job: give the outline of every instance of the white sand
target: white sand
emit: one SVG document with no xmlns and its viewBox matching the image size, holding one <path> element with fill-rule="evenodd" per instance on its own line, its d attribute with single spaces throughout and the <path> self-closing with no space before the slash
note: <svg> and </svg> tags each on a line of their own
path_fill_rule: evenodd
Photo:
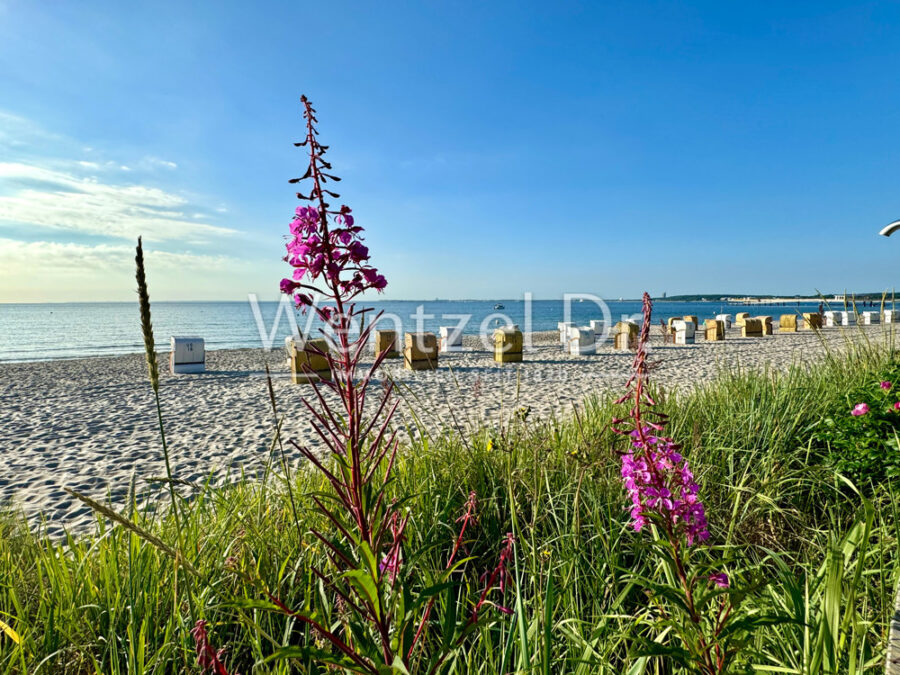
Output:
<svg viewBox="0 0 900 675">
<path fill-rule="evenodd" d="M 49 362 L 0 364 L 0 501 L 9 500 L 35 523 L 45 521 L 48 534 L 82 530 L 92 525 L 91 512 L 61 489 L 65 486 L 104 501 L 108 492 L 118 508 L 125 502 L 133 474 L 139 491 L 147 489 L 146 478 L 165 475 L 154 404 L 143 354 Z M 200 482 L 213 471 L 224 481 L 228 468 L 257 473 L 266 461 L 273 436 L 273 417 L 262 368 L 267 361 L 276 377 L 274 385 L 280 412 L 285 414 L 284 438 L 315 445 L 309 414 L 300 402 L 310 385 L 291 385 L 282 352 L 251 349 L 208 352 L 206 374 L 173 376 L 164 372 L 161 383 L 162 404 L 175 477 Z M 409 419 L 407 406 L 412 405 L 433 434 L 443 428 L 461 430 L 498 422 L 520 406 L 530 406 L 532 419 L 567 414 L 590 393 L 620 390 L 629 376 L 633 354 L 613 351 L 609 343 L 595 356 L 572 357 L 563 353 L 555 332 L 534 334 L 535 349 L 522 364 L 496 365 L 478 339 L 465 337 L 465 353 L 441 354 L 439 371 L 404 371 L 401 360 L 388 361 L 385 368 L 398 382 L 398 394 L 404 399 L 398 420 Z M 660 345 L 659 329 L 654 326 L 651 359 L 663 359 L 653 378 L 666 387 L 688 388 L 713 377 L 721 367 L 783 368 L 792 362 L 820 359 L 824 351 L 822 338 L 811 333 L 777 334 L 773 337 L 740 339 L 738 330 L 731 329 L 725 342 L 709 343 L 700 338 L 691 346 Z M 860 331 L 827 329 L 822 334 L 833 348 L 840 349 L 848 338 L 859 339 Z M 880 326 L 865 331 L 874 339 L 884 334 Z M 167 354 L 161 354 L 161 364 L 167 364 Z"/>
</svg>

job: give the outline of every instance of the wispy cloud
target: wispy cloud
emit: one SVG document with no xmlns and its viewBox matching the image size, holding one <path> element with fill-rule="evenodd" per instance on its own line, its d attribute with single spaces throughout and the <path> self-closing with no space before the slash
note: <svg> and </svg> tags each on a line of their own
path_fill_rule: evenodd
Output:
<svg viewBox="0 0 900 675">
<path fill-rule="evenodd" d="M 82 177 L 70 172 L 17 162 L 0 162 L 0 182 L 13 188 L 10 194 L 0 195 L 0 222 L 25 225 L 133 240 L 137 235 L 144 235 L 148 241 L 173 240 L 188 244 L 201 244 L 213 238 L 236 234 L 236 230 L 201 222 L 183 211 L 193 208 L 185 198 L 158 188 L 132 184 L 116 184 L 110 181 L 102 181 L 95 176 Z M 80 161 L 76 164 L 83 169 L 93 169 L 90 162 Z"/>
<path fill-rule="evenodd" d="M 134 263 L 134 245 L 107 244 L 91 245 L 47 241 L 29 242 L 0 238 L 0 278 L 26 272 L 32 274 L 36 271 L 73 273 L 93 275 L 97 272 L 116 269 L 132 271 Z M 177 252 L 171 252 L 149 249 L 146 254 L 149 266 L 151 262 L 154 270 L 180 270 L 189 269 L 202 272 L 223 271 L 243 264 L 228 256 L 216 256 Z"/>
<path fill-rule="evenodd" d="M 50 241 L 26 242 L 0 237 L 0 302 L 112 300 L 128 300 L 134 298 L 134 246 L 125 244 L 105 244 L 91 245 Z M 146 245 L 145 254 L 153 298 L 159 299 L 197 299 L 213 297 L 239 298 L 258 286 L 252 279 L 254 268 L 248 263 L 229 256 L 162 251 Z"/>
<path fill-rule="evenodd" d="M 190 182 L 190 176 L 182 176 L 174 188 L 172 179 L 182 171 L 176 159 L 142 151 L 127 154 L 54 133 L 25 118 L 0 110 L 0 302 L 126 300 L 133 297 L 134 241 L 143 235 L 155 297 L 169 299 L 236 298 L 269 285 L 269 279 L 278 275 L 270 270 L 260 275 L 259 264 L 249 262 L 245 233 L 222 224 L 231 219 L 220 196 L 199 197 L 180 187 Z"/>
<path fill-rule="evenodd" d="M 178 168 L 178 164 L 175 162 L 162 159 L 155 157 L 149 156 L 144 158 L 141 162 L 143 165 L 149 168 L 160 168 L 170 170 L 174 170 Z"/>
</svg>

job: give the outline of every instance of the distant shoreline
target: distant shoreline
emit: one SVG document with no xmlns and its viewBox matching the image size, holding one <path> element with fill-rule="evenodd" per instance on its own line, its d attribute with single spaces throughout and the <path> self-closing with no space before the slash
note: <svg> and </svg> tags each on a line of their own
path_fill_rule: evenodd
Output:
<svg viewBox="0 0 900 675">
<path fill-rule="evenodd" d="M 835 292 L 818 296 L 797 297 L 789 295 L 733 294 L 699 294 L 652 297 L 652 302 L 723 302 L 740 299 L 756 300 L 773 300 L 805 303 L 834 302 Z M 406 303 L 517 303 L 525 302 L 524 298 L 505 298 L 501 297 L 485 299 L 461 298 L 457 299 L 446 298 L 397 299 L 391 298 L 380 297 L 357 300 L 361 304 Z M 137 298 L 133 300 L 92 300 L 59 302 L 55 301 L 0 301 L 0 306 L 62 306 L 85 305 L 137 305 Z M 248 298 L 223 300 L 152 300 L 151 305 L 188 304 L 247 304 Z M 854 293 L 847 292 L 847 301 L 879 301 L 884 297 L 888 300 L 892 297 L 890 293 Z M 602 297 L 605 302 L 641 302 L 641 297 L 629 298 Z M 532 298 L 530 302 L 563 302 L 563 297 Z M 271 299 L 258 299 L 262 303 L 279 303 L 281 298 L 276 297 Z"/>
</svg>

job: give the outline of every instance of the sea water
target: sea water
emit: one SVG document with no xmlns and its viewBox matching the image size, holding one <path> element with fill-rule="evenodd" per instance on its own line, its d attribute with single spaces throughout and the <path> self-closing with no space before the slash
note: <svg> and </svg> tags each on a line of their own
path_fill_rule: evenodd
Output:
<svg viewBox="0 0 900 675">
<path fill-rule="evenodd" d="M 137 302 L 124 303 L 80 303 L 0 304 L 0 361 L 29 361 L 136 353 L 144 350 Z M 390 318 L 384 326 L 404 331 L 423 330 L 437 333 L 440 326 L 456 326 L 462 321 L 464 334 L 475 334 L 511 322 L 524 330 L 539 331 L 556 330 L 558 322 L 566 320 L 585 326 L 592 319 L 606 319 L 615 323 L 625 317 L 639 317 L 641 301 L 606 301 L 608 316 L 598 304 L 590 299 L 568 303 L 569 315 L 564 300 L 534 300 L 529 303 L 521 300 L 510 300 L 495 301 L 461 300 L 370 301 L 363 303 Z M 203 337 L 208 350 L 246 348 L 279 348 L 294 330 L 290 317 L 304 334 L 317 334 L 321 324 L 279 302 L 157 302 L 152 304 L 152 317 L 156 342 L 160 350 L 167 351 L 170 335 Z M 716 302 L 657 301 L 654 306 L 653 323 L 675 316 L 697 315 L 701 322 L 720 313 L 749 312 L 753 315 L 777 315 L 788 313 L 817 311 L 818 303 L 743 306 Z"/>
</svg>

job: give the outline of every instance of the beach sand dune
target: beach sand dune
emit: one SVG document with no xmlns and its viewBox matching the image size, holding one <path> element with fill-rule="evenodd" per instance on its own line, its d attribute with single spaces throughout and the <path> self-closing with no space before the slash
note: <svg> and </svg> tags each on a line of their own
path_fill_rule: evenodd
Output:
<svg viewBox="0 0 900 675">
<path fill-rule="evenodd" d="M 44 523 L 50 536 L 90 528 L 93 518 L 89 509 L 63 491 L 65 486 L 103 501 L 109 496 L 118 508 L 126 503 L 132 476 L 139 491 L 148 489 L 147 479 L 165 475 L 153 396 L 142 354 L 123 356 L 30 363 L 0 363 L 0 498 L 23 510 L 33 523 Z M 533 334 L 534 349 L 521 364 L 496 365 L 480 339 L 466 336 L 464 353 L 441 355 L 438 371 L 404 371 L 401 360 L 387 361 L 381 376 L 394 376 L 402 402 L 396 422 L 411 422 L 410 405 L 431 434 L 448 428 L 460 432 L 483 425 L 496 425 L 522 405 L 530 408 L 532 420 L 568 414 L 590 394 L 621 390 L 629 376 L 633 354 L 613 351 L 609 342 L 594 356 L 574 357 L 565 355 L 554 332 Z M 310 394 L 308 386 L 290 384 L 283 352 L 248 349 L 209 352 L 206 374 L 174 376 L 164 373 L 161 382 L 162 409 L 176 478 L 203 482 L 214 470 L 219 480 L 228 480 L 238 471 L 259 472 L 269 457 L 274 420 L 263 369 L 267 362 L 272 371 L 279 414 L 284 414 L 283 438 L 315 446 L 317 441 L 301 397 Z M 827 348 L 842 349 L 848 339 L 861 340 L 862 330 L 783 334 L 772 337 L 741 339 L 733 328 L 724 342 L 708 343 L 701 339 L 689 346 L 662 345 L 658 327 L 653 329 L 651 359 L 662 359 L 653 376 L 659 385 L 686 390 L 715 376 L 721 368 L 783 368 L 794 362 L 809 362 L 821 358 Z M 872 339 L 884 338 L 881 326 L 865 330 Z M 292 461 L 300 461 L 296 450 L 290 453 Z"/>
</svg>

